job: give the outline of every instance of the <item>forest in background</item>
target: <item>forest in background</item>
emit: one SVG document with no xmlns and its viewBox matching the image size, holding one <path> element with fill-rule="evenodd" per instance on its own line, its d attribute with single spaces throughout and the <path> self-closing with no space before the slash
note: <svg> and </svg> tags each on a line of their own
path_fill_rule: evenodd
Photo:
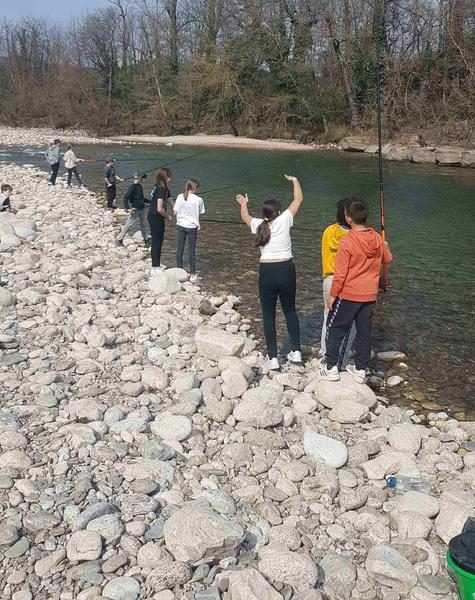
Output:
<svg viewBox="0 0 475 600">
<path fill-rule="evenodd" d="M 471 0 L 104 0 L 104 7 L 75 19 L 67 25 L 56 24 L 54 15 L 0 23 L 0 121 L 10 125 L 25 126 L 80 127 L 102 134 L 122 133 L 181 134 L 204 132 L 325 142 L 336 141 L 348 132 L 357 133 L 375 129 L 376 39 L 380 45 L 382 58 L 383 122 L 386 137 L 394 138 L 406 132 L 420 134 L 427 142 L 475 145 L 475 3 Z"/>
</svg>

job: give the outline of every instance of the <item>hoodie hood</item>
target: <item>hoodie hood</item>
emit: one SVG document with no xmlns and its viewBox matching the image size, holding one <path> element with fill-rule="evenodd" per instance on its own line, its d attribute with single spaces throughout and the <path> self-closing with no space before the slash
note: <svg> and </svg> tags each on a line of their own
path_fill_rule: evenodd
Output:
<svg viewBox="0 0 475 600">
<path fill-rule="evenodd" d="M 375 257 L 381 247 L 381 237 L 373 228 L 369 228 L 361 231 L 356 231 L 352 230 L 349 234 L 354 242 L 359 246 L 368 258 Z"/>
</svg>

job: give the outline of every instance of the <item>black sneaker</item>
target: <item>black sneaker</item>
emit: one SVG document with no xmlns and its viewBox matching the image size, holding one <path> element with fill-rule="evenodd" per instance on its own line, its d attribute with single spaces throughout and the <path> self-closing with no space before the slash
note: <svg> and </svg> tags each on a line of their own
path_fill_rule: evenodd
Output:
<svg viewBox="0 0 475 600">
<path fill-rule="evenodd" d="M 123 247 L 124 245 L 123 241 L 118 239 L 116 242 L 116 246 L 119 247 Z"/>
</svg>

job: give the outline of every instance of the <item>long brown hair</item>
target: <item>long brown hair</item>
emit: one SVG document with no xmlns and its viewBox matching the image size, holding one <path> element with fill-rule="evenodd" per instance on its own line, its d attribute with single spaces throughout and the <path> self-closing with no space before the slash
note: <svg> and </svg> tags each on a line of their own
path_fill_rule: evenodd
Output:
<svg viewBox="0 0 475 600">
<path fill-rule="evenodd" d="M 258 247 L 262 247 L 268 244 L 271 236 L 270 223 L 276 219 L 281 212 L 281 203 L 274 199 L 269 199 L 264 202 L 262 209 L 263 222 L 257 228 L 255 245 Z"/>
<path fill-rule="evenodd" d="M 200 184 L 198 180 L 191 178 L 187 180 L 183 193 L 184 199 L 186 201 L 190 192 L 197 189 L 198 188 Z"/>
<path fill-rule="evenodd" d="M 164 187 L 166 189 L 168 189 L 168 179 L 172 177 L 172 173 L 170 169 L 163 167 L 159 169 L 158 170 L 156 174 L 156 185 Z"/>
</svg>

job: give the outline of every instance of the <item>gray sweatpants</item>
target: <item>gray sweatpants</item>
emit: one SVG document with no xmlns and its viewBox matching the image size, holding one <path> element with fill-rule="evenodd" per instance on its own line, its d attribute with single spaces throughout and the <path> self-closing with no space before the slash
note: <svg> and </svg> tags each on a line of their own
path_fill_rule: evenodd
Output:
<svg viewBox="0 0 475 600">
<path fill-rule="evenodd" d="M 144 241 L 148 240 L 148 236 L 145 225 L 145 217 L 143 208 L 138 210 L 134 209 L 133 208 L 123 226 L 118 238 L 119 241 L 123 241 L 127 233 L 133 226 L 138 224 L 140 228 Z"/>
<path fill-rule="evenodd" d="M 330 295 L 331 286 L 333 281 L 333 274 L 324 278 L 323 283 L 324 318 L 323 321 L 321 339 L 321 351 L 322 356 L 325 356 L 326 352 L 327 319 L 329 311 L 327 305 Z M 354 321 L 352 326 L 342 343 L 340 350 L 339 369 L 344 370 L 349 362 L 350 354 L 356 334 L 356 327 Z"/>
</svg>

